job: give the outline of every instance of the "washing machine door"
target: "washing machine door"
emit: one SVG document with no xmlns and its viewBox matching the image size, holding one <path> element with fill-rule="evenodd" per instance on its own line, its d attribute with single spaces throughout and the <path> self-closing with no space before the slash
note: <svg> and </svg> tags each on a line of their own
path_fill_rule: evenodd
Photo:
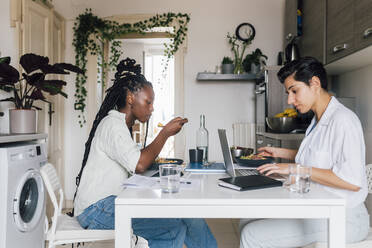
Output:
<svg viewBox="0 0 372 248">
<path fill-rule="evenodd" d="M 27 232 L 31 231 L 38 225 L 39 221 L 45 217 L 43 213 L 44 207 L 45 195 L 43 181 L 41 176 L 39 172 L 34 169 L 29 169 L 23 176 L 19 182 L 13 201 L 14 202 L 13 209 L 13 215 L 16 227 L 22 232 Z"/>
</svg>

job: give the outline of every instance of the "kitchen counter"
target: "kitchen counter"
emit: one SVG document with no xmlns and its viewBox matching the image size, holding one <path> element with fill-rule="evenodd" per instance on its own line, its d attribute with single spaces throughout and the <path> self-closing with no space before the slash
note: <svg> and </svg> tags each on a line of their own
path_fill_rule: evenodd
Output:
<svg viewBox="0 0 372 248">
<path fill-rule="evenodd" d="M 3 143 L 21 142 L 28 141 L 44 139 L 48 138 L 46 133 L 26 134 L 14 134 L 4 133 L 0 133 L 0 144 Z"/>
<path fill-rule="evenodd" d="M 305 134 L 303 133 L 273 133 L 264 132 L 260 133 L 256 133 L 265 137 L 266 137 L 279 140 L 302 140 L 305 136 Z"/>
</svg>

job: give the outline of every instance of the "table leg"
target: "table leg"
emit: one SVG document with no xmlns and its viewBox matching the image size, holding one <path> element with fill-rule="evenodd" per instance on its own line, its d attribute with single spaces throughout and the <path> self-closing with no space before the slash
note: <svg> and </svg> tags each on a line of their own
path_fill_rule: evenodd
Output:
<svg viewBox="0 0 372 248">
<path fill-rule="evenodd" d="M 128 214 L 129 212 L 125 207 L 121 206 L 115 206 L 115 248 L 131 247 L 131 216 Z"/>
<path fill-rule="evenodd" d="M 345 222 L 346 224 L 345 215 L 345 208 L 340 206 L 336 207 L 332 207 L 330 210 L 331 214 L 330 215 L 328 228 L 329 236 L 329 248 L 345 248 Z"/>
</svg>

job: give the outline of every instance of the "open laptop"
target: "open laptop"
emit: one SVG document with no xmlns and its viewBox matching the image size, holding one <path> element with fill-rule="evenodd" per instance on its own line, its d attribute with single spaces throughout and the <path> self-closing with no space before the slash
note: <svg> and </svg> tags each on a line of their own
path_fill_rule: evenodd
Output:
<svg viewBox="0 0 372 248">
<path fill-rule="evenodd" d="M 230 150 L 229 145 L 226 134 L 226 130 L 224 129 L 218 129 L 218 133 L 219 137 L 225 165 L 226 169 L 226 172 L 232 177 L 241 176 L 256 175 L 260 175 L 256 168 L 245 167 L 237 165 L 233 163 L 232 156 Z"/>
</svg>

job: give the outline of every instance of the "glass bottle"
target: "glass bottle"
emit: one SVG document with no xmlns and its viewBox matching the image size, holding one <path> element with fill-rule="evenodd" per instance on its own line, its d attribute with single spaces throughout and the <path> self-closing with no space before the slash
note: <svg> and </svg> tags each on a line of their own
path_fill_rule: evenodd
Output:
<svg viewBox="0 0 372 248">
<path fill-rule="evenodd" d="M 208 162 L 208 131 L 205 127 L 205 117 L 202 113 L 202 115 L 200 115 L 200 127 L 197 132 L 196 137 L 196 145 L 197 149 L 203 150 L 203 164 L 209 163 Z"/>
</svg>

